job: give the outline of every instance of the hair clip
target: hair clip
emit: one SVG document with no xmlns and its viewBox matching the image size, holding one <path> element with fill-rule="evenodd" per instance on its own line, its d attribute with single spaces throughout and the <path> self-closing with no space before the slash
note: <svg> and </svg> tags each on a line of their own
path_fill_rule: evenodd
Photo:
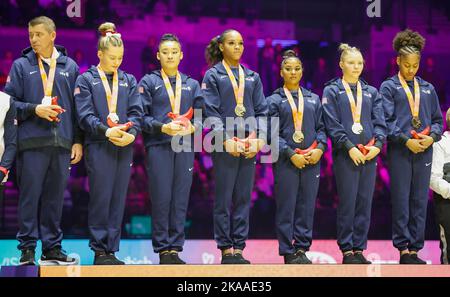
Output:
<svg viewBox="0 0 450 297">
<path fill-rule="evenodd" d="M 109 37 L 114 36 L 120 38 L 121 38 L 121 34 L 114 31 L 107 31 L 101 34 L 103 35 L 101 36 L 105 37 Z"/>
</svg>

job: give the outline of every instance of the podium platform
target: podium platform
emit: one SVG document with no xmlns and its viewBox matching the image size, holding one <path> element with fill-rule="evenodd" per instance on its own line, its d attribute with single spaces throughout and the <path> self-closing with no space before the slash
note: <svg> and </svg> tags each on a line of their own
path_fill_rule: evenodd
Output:
<svg viewBox="0 0 450 297">
<path fill-rule="evenodd" d="M 329 265 L 325 264 L 311 265 L 282 265 L 272 264 L 268 265 L 260 264 L 254 265 L 135 265 L 113 266 L 71 266 L 67 267 L 55 266 L 40 266 L 40 277 L 450 277 L 450 266 L 446 265 L 391 265 L 387 264 L 383 265 L 376 264 L 368 265 Z"/>
</svg>

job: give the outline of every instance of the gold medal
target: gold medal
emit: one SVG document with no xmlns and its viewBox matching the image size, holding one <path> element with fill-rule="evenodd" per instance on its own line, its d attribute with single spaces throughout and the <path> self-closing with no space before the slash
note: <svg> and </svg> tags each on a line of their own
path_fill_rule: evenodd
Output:
<svg viewBox="0 0 450 297">
<path fill-rule="evenodd" d="M 245 115 L 246 110 L 244 105 L 236 105 L 235 109 L 235 113 L 237 116 L 242 117 Z"/>
<path fill-rule="evenodd" d="M 295 143 L 299 143 L 303 142 L 304 138 L 304 133 L 303 135 L 302 131 L 295 131 L 292 136 L 293 140 Z"/>
<path fill-rule="evenodd" d="M 302 131 L 303 118 L 304 106 L 304 100 L 301 88 L 298 89 L 298 108 L 296 105 L 291 93 L 288 88 L 285 85 L 283 88 L 288 101 L 290 105 L 294 124 L 295 131 L 292 136 L 292 138 L 295 143 L 299 143 L 303 142 L 304 138 L 304 135 Z"/>
</svg>

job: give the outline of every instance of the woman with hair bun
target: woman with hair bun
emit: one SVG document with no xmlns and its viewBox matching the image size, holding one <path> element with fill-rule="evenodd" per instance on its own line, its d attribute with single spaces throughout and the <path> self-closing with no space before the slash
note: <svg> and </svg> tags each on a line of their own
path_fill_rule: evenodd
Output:
<svg viewBox="0 0 450 297">
<path fill-rule="evenodd" d="M 257 73 L 241 65 L 240 61 L 244 50 L 244 43 L 241 35 L 238 31 L 230 29 L 212 39 L 206 50 L 206 58 L 211 68 L 206 72 L 202 86 L 205 102 L 206 114 L 213 123 L 214 140 L 223 144 L 224 150 L 216 151 L 212 153 L 216 183 L 215 192 L 214 217 L 214 232 L 217 246 L 222 252 L 221 264 L 247 264 L 251 263 L 242 254 L 248 237 L 250 202 L 254 178 L 256 160 L 255 156 L 264 145 L 264 141 L 259 132 L 264 130 L 264 126 L 234 125 L 225 126 L 226 119 L 230 119 L 236 122 L 255 119 L 254 123 L 267 116 L 267 106 L 260 78 Z"/>
<path fill-rule="evenodd" d="M 284 257 L 284 264 L 312 264 L 306 255 L 312 243 L 312 233 L 315 204 L 320 178 L 320 160 L 327 147 L 327 138 L 322 116 L 322 108 L 319 96 L 299 86 L 303 73 L 302 63 L 294 51 L 289 50 L 284 53 L 280 73 L 284 81 L 283 87 L 276 90 L 267 98 L 269 106 L 269 118 L 279 118 L 279 134 L 278 141 L 279 157 L 277 162 L 273 165 L 275 181 L 275 190 L 277 207 L 276 216 L 276 226 L 279 245 L 279 254 Z"/>
<path fill-rule="evenodd" d="M 125 264 L 114 256 L 119 247 L 125 203 L 133 158 L 133 144 L 141 125 L 140 120 L 143 114 L 135 77 L 119 69 L 123 59 L 124 51 L 124 45 L 120 34 L 116 32 L 115 24 L 110 23 L 104 23 L 99 28 L 98 52 L 99 64 L 94 66 L 77 78 L 75 92 L 75 100 L 80 126 L 85 132 L 86 166 L 89 180 L 90 192 L 90 199 L 88 207 L 88 225 L 90 233 L 89 247 L 95 252 L 94 265 L 121 265 Z"/>
<path fill-rule="evenodd" d="M 376 89 L 360 78 L 364 65 L 363 57 L 359 49 L 342 43 L 339 48 L 341 53 L 339 65 L 343 74 L 342 78 L 335 78 L 326 84 L 323 94 L 322 102 L 324 113 L 324 121 L 333 145 L 333 168 L 336 180 L 339 202 L 337 210 L 337 239 L 339 247 L 343 255 L 342 264 L 371 264 L 364 256 L 363 252 L 367 247 L 367 237 L 370 225 L 371 209 L 376 177 L 376 167 L 377 157 L 381 150 L 385 135 L 386 125 L 384 119 L 381 97 Z"/>
<path fill-rule="evenodd" d="M 428 198 L 428 189 L 430 181 L 432 157 L 432 144 L 440 140 L 443 128 L 443 120 L 438 98 L 435 90 L 432 84 L 416 76 L 420 65 L 421 53 L 425 44 L 425 39 L 418 33 L 408 29 L 398 33 L 393 40 L 393 47 L 397 54 L 398 74 L 385 80 L 380 87 L 387 126 L 388 154 L 388 161 L 391 183 L 392 217 L 392 232 L 393 244 L 400 252 L 400 264 L 426 264 L 417 254 L 424 246 L 425 227 Z"/>
</svg>

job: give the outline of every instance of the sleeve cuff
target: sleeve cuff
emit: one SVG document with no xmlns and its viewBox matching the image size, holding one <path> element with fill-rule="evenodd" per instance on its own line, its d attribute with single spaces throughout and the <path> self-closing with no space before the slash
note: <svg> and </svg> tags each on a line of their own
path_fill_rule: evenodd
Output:
<svg viewBox="0 0 450 297">
<path fill-rule="evenodd" d="M 36 111 L 35 111 L 38 104 L 28 103 L 27 110 L 29 113 L 33 115 L 36 114 Z"/>
<path fill-rule="evenodd" d="M 73 141 L 74 144 L 83 144 L 84 140 L 84 138 L 82 134 L 75 134 Z"/>
<path fill-rule="evenodd" d="M 294 150 L 293 150 L 289 147 L 288 147 L 285 149 L 284 150 L 286 157 L 290 159 L 292 156 L 296 154 Z"/>
<path fill-rule="evenodd" d="M 317 148 L 318 149 L 322 150 L 322 152 L 325 152 L 327 149 L 327 144 L 325 144 L 321 142 L 319 142 Z"/>
<path fill-rule="evenodd" d="M 399 139 L 400 143 L 405 145 L 406 143 L 410 138 L 408 136 L 403 133 L 402 132 L 399 136 Z"/>
<path fill-rule="evenodd" d="M 441 137 L 441 136 L 435 133 L 431 133 L 430 136 L 431 137 L 433 138 L 434 142 L 436 142 L 440 141 Z"/>
<path fill-rule="evenodd" d="M 103 135 L 105 135 L 108 128 L 107 126 L 101 123 L 101 125 L 100 123 L 97 127 L 97 130 L 98 134 Z"/>
<path fill-rule="evenodd" d="M 131 134 L 135 137 L 136 137 L 138 133 L 137 129 L 132 127 L 132 129 L 131 127 L 128 131 L 129 134 Z"/>
<path fill-rule="evenodd" d="M 378 140 L 377 139 L 374 145 L 376 147 L 380 149 L 381 150 L 383 145 L 382 141 Z"/>
<path fill-rule="evenodd" d="M 346 140 L 344 144 L 344 146 L 348 151 L 355 147 L 355 146 L 350 140 Z"/>
<path fill-rule="evenodd" d="M 154 133 L 161 133 L 162 131 L 162 127 L 164 124 L 160 122 L 156 122 L 156 121 L 152 123 L 152 128 L 154 129 L 152 129 Z"/>
</svg>

